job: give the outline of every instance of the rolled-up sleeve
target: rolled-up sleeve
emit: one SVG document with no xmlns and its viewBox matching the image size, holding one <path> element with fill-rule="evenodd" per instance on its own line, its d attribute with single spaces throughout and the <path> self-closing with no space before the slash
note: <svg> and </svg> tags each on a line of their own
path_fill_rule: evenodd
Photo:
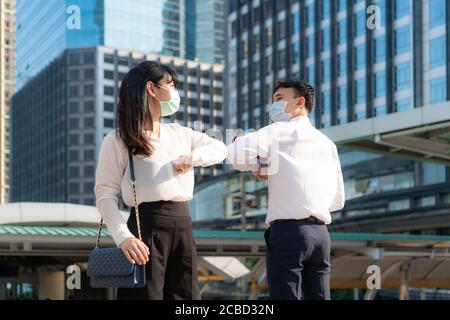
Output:
<svg viewBox="0 0 450 320">
<path fill-rule="evenodd" d="M 228 146 L 228 152 L 227 163 L 230 163 L 234 169 L 241 171 L 250 171 L 254 172 L 259 169 L 258 156 L 269 157 L 272 141 L 276 133 L 275 129 L 275 125 L 269 125 L 269 126 L 262 128 L 255 132 L 249 133 L 243 136 L 238 137 L 235 141 Z"/>
<path fill-rule="evenodd" d="M 329 210 L 331 212 L 340 210 L 344 207 L 345 203 L 345 192 L 343 176 L 338 153 L 337 148 L 333 143 L 333 159 L 334 163 L 337 173 L 337 188 L 335 196 Z"/>
<path fill-rule="evenodd" d="M 126 165 L 126 157 L 124 157 L 124 149 L 113 136 L 114 133 L 109 133 L 103 140 L 100 148 L 95 176 L 95 183 L 94 190 L 96 198 L 96 206 L 104 220 L 113 239 L 118 247 L 121 242 L 130 237 L 134 237 L 127 227 L 127 223 L 124 218 L 120 213 L 118 206 L 118 196 L 123 175 Z"/>
<path fill-rule="evenodd" d="M 227 154 L 227 148 L 225 144 L 217 139 L 211 137 L 204 133 L 200 132 L 187 128 L 191 137 L 192 147 L 192 161 L 194 166 L 198 166 L 205 167 L 213 165 L 222 162 L 226 158 Z"/>
</svg>

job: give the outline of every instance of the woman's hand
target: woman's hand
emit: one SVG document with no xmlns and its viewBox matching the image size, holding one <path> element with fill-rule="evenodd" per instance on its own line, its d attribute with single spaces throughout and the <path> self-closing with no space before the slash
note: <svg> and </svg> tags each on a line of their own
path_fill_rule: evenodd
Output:
<svg viewBox="0 0 450 320">
<path fill-rule="evenodd" d="M 180 156 L 179 158 L 174 161 L 174 166 L 177 173 L 181 174 L 186 172 L 192 169 L 193 168 L 193 164 L 192 157 L 190 156 Z"/>
<path fill-rule="evenodd" d="M 139 239 L 133 237 L 125 240 L 119 245 L 129 262 L 134 264 L 136 263 L 140 265 L 146 264 L 149 260 L 150 251 L 147 245 Z"/>
</svg>

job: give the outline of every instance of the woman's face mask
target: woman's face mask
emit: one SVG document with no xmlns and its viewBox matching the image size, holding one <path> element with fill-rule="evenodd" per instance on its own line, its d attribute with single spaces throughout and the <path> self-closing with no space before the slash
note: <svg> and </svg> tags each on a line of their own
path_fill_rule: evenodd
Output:
<svg viewBox="0 0 450 320">
<path fill-rule="evenodd" d="M 155 96 L 155 98 L 159 101 L 161 109 L 161 116 L 163 117 L 171 115 L 178 111 L 180 105 L 181 99 L 178 92 L 175 88 L 171 87 L 168 89 L 157 86 L 161 89 L 166 90 L 170 90 L 170 99 L 167 101 L 162 101 Z"/>
</svg>

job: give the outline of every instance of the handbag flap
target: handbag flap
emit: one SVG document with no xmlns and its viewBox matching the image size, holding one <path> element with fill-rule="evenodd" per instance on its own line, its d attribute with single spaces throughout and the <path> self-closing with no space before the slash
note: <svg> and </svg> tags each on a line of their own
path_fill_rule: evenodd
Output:
<svg viewBox="0 0 450 320">
<path fill-rule="evenodd" d="M 91 277 L 92 276 L 128 276 L 132 274 L 135 270 L 136 265 L 129 262 L 125 256 L 120 248 L 97 248 L 92 251 L 89 256 L 88 263 L 87 275 Z"/>
</svg>

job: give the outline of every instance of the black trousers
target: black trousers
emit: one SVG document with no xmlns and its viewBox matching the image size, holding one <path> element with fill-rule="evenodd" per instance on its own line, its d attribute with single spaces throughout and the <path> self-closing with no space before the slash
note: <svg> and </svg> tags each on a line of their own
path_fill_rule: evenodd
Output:
<svg viewBox="0 0 450 320">
<path fill-rule="evenodd" d="M 200 299 L 197 275 L 196 247 L 192 234 L 192 225 L 187 202 L 162 201 L 144 202 L 139 205 L 142 239 L 150 249 L 150 258 L 146 266 L 147 287 L 141 288 L 119 288 L 117 294 L 117 300 L 140 300 L 144 299 L 157 300 L 196 300 Z M 133 206 L 127 224 L 133 235 L 138 236 L 135 211 Z"/>
<path fill-rule="evenodd" d="M 270 298 L 277 300 L 330 300 L 330 260 L 331 242 L 327 226 L 304 221 L 287 221 L 273 224 L 265 231 L 265 236 L 267 251 L 266 264 Z"/>
</svg>

